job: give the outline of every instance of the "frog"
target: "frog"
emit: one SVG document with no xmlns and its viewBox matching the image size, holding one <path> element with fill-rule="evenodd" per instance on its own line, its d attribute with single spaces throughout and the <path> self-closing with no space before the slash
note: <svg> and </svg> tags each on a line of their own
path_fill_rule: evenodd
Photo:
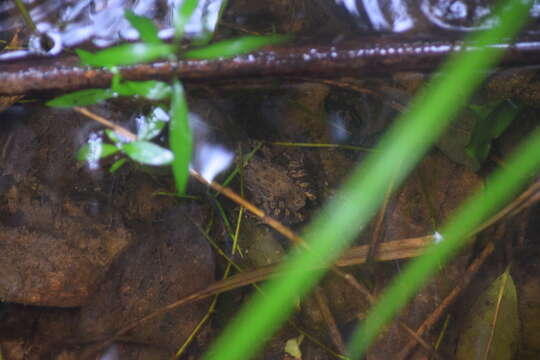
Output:
<svg viewBox="0 0 540 360">
<path fill-rule="evenodd" d="M 301 158 L 289 154 L 281 156 L 282 162 L 272 161 L 268 157 L 255 155 L 249 162 L 244 170 L 244 178 L 249 197 L 248 199 L 258 206 L 268 215 L 287 225 L 293 225 L 301 223 L 306 220 L 306 206 L 311 202 L 315 200 L 316 196 L 311 188 L 311 184 L 306 179 L 307 175 Z"/>
</svg>

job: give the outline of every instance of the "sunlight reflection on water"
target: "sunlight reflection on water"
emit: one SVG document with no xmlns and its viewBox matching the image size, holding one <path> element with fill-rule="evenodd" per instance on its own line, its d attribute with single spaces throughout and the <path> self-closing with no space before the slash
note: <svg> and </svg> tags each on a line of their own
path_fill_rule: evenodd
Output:
<svg viewBox="0 0 540 360">
<path fill-rule="evenodd" d="M 24 0 L 31 16 L 37 27 L 36 33 L 31 35 L 30 41 L 34 44 L 29 50 L 3 54 L 3 58 L 13 58 L 35 53 L 42 55 L 57 55 L 66 47 L 71 47 L 90 40 L 95 46 L 104 47 L 123 41 L 132 41 L 138 39 L 138 33 L 128 22 L 124 17 L 124 9 L 130 9 L 137 14 L 151 18 L 159 28 L 159 36 L 163 39 L 171 38 L 175 32 L 172 26 L 173 9 L 182 4 L 183 0 L 43 0 L 39 1 L 31 0 Z M 209 32 L 213 32 L 217 23 L 219 12 L 224 0 L 201 0 L 193 16 L 185 27 L 185 32 L 188 37 L 200 37 Z M 12 1 L 8 1 L 0 5 L 0 32 L 25 27 L 22 17 Z M 45 35 L 49 43 L 45 48 L 42 39 Z"/>
<path fill-rule="evenodd" d="M 335 0 L 337 4 L 345 8 L 350 15 L 361 22 L 366 18 L 372 30 L 378 31 L 398 33 L 414 29 L 418 22 L 427 22 L 439 29 L 454 31 L 472 31 L 490 28 L 496 23 L 497 19 L 492 16 L 495 2 L 489 2 L 478 0 L 467 1 L 459 0 L 452 1 L 444 0 L 418 0 L 414 1 L 398 0 Z M 531 16 L 537 19 L 540 15 L 540 1 L 535 0 L 531 12 Z"/>
</svg>

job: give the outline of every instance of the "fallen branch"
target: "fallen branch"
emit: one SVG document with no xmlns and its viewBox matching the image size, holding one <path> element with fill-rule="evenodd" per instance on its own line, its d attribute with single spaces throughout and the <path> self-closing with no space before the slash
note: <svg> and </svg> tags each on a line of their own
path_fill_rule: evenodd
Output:
<svg viewBox="0 0 540 360">
<path fill-rule="evenodd" d="M 346 76 L 379 75 L 402 71 L 426 71 L 436 69 L 442 60 L 456 52 L 473 50 L 474 46 L 464 45 L 461 41 L 441 40 L 419 41 L 392 36 L 373 38 L 364 37 L 351 42 L 345 42 L 331 46 L 301 46 L 275 47 L 229 59 L 164 61 L 120 68 L 122 77 L 127 80 L 169 79 L 176 77 L 186 82 L 215 82 L 225 80 L 237 80 L 241 78 L 268 78 L 298 76 L 317 78 Z M 113 74 L 105 69 L 96 69 L 80 66 L 78 58 L 74 56 L 51 58 L 26 59 L 11 63 L 0 63 L 0 95 L 16 95 L 39 92 L 66 92 L 88 88 L 102 88 L 109 87 Z M 540 42 L 530 38 L 517 41 L 513 44 L 495 44 L 492 46 L 508 48 L 499 66 L 519 66 L 540 64 Z"/>
</svg>

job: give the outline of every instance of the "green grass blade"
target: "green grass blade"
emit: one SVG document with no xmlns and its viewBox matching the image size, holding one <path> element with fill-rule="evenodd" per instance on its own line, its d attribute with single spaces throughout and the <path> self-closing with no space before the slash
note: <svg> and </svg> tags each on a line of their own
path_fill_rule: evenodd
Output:
<svg viewBox="0 0 540 360">
<path fill-rule="evenodd" d="M 183 0 L 181 6 L 177 9 L 175 9 L 174 14 L 175 35 L 176 39 L 180 39 L 183 35 L 185 26 L 188 23 L 197 7 L 198 3 L 198 0 Z"/>
<path fill-rule="evenodd" d="M 158 36 L 158 30 L 153 21 L 146 17 L 137 15 L 131 10 L 126 10 L 124 16 L 130 23 L 138 32 L 142 41 L 146 43 L 157 44 L 163 43 Z"/>
<path fill-rule="evenodd" d="M 15 3 L 18 9 L 21 14 L 26 25 L 32 32 L 36 30 L 36 26 L 27 10 L 25 5 L 23 1 L 21 0 L 15 0 Z"/>
<path fill-rule="evenodd" d="M 96 104 L 111 98 L 115 96 L 114 90 L 106 89 L 85 89 L 87 90 L 82 90 L 54 98 L 46 103 L 47 106 L 56 107 L 68 108 L 76 106 L 86 106 Z"/>
<path fill-rule="evenodd" d="M 339 255 L 345 247 L 368 222 L 381 204 L 389 182 L 393 179 L 398 185 L 435 141 L 483 78 L 485 69 L 493 66 L 503 51 L 502 47 L 488 45 L 514 35 L 518 30 L 526 14 L 527 6 L 522 2 L 514 1 L 501 18 L 501 25 L 475 37 L 475 50 L 462 53 L 446 63 L 440 76 L 413 103 L 409 111 L 404 113 L 383 139 L 376 152 L 371 153 L 360 167 L 356 169 L 349 180 L 317 217 L 306 229 L 304 237 L 311 245 L 310 251 L 294 251 L 282 268 L 286 274 L 264 285 L 264 296 L 255 296 L 236 317 L 206 354 L 205 359 L 219 360 L 232 359 L 247 359 L 252 356 L 291 313 L 297 297 L 305 295 L 308 291 L 324 274 L 324 270 L 309 270 L 321 265 L 329 266 Z"/>
<path fill-rule="evenodd" d="M 225 40 L 212 44 L 202 48 L 194 49 L 185 52 L 183 56 L 189 59 L 213 59 L 233 57 L 234 56 L 251 52 L 265 46 L 280 43 L 287 41 L 291 37 L 284 35 L 269 35 L 267 36 L 246 36 L 238 38 Z"/>
<path fill-rule="evenodd" d="M 100 67 L 108 67 L 122 65 L 130 65 L 149 62 L 157 59 L 166 57 L 175 53 L 175 47 L 172 45 L 161 43 L 157 44 L 143 43 L 130 43 L 116 46 L 94 53 L 79 49 L 75 50 L 84 65 Z"/>
<path fill-rule="evenodd" d="M 174 160 L 172 166 L 174 176 L 177 190 L 180 195 L 184 194 L 189 176 L 189 165 L 191 160 L 192 146 L 192 136 L 189 124 L 187 103 L 182 85 L 176 80 L 173 85 L 170 122 L 170 132 L 169 137 L 170 147 L 174 155 Z"/>
</svg>

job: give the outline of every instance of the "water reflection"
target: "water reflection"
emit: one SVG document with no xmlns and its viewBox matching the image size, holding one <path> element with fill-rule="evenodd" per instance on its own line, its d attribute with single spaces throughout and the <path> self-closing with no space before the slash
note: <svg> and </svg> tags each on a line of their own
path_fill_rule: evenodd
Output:
<svg viewBox="0 0 540 360">
<path fill-rule="evenodd" d="M 415 1 L 397 0 L 334 0 L 347 10 L 349 14 L 361 22 L 368 20 L 371 30 L 397 33 L 416 29 L 420 23 L 426 28 L 436 28 L 454 31 L 468 31 L 481 30 L 493 26 L 497 19 L 493 17 L 494 1 L 476 0 L 469 1 L 459 0 L 419 0 Z M 531 16 L 537 19 L 540 15 L 540 1 L 536 0 L 531 10 Z"/>
<path fill-rule="evenodd" d="M 13 58 L 30 54 L 51 55 L 56 55 L 62 51 L 64 47 L 72 47 L 87 41 L 98 47 L 106 47 L 122 41 L 132 41 L 138 39 L 138 33 L 128 22 L 124 17 L 124 9 L 130 9 L 137 14 L 151 18 L 158 26 L 160 38 L 165 39 L 172 37 L 174 33 L 172 23 L 174 9 L 182 4 L 184 0 L 37 0 L 23 0 L 37 28 L 36 33 L 30 35 L 30 45 L 28 50 L 3 54 L 0 58 Z M 187 37 L 202 37 L 214 31 L 220 10 L 225 0 L 199 0 L 198 6 L 192 18 L 185 26 L 185 32 Z M 25 27 L 22 17 L 12 1 L 7 1 L 0 5 L 0 32 L 8 31 Z"/>
<path fill-rule="evenodd" d="M 201 143 L 195 150 L 193 165 L 193 169 L 197 171 L 207 182 L 212 182 L 218 174 L 227 169 L 231 164 L 234 158 L 233 153 L 225 148 L 219 145 L 208 143 Z"/>
<path fill-rule="evenodd" d="M 194 140 L 193 149 L 193 154 L 191 168 L 199 173 L 207 182 L 212 182 L 218 174 L 227 169 L 233 161 L 234 155 L 230 150 L 211 139 L 215 138 L 207 124 L 203 121 L 199 115 L 190 112 L 190 126 L 192 130 Z"/>
<path fill-rule="evenodd" d="M 99 360 L 117 360 L 119 359 L 119 355 L 118 348 L 116 344 L 112 344 L 112 345 L 108 347 L 100 357 Z"/>
</svg>

